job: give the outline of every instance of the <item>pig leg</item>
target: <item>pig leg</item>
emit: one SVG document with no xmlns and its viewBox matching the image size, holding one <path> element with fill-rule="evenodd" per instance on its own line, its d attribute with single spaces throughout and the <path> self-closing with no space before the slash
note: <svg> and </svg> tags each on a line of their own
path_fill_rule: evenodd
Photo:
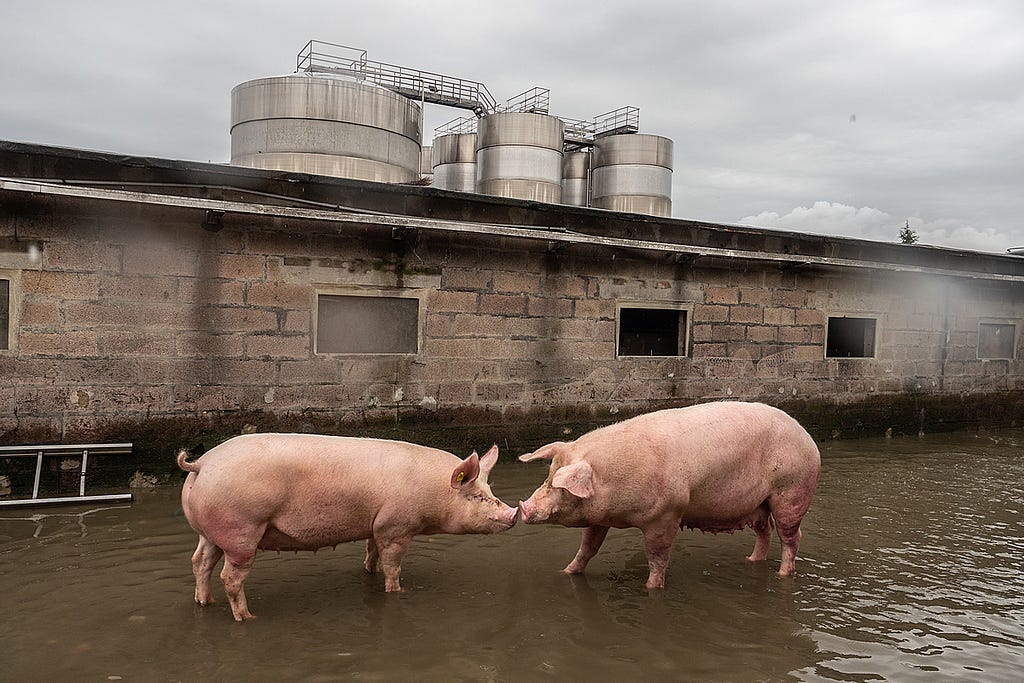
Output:
<svg viewBox="0 0 1024 683">
<path fill-rule="evenodd" d="M 563 573 L 574 575 L 582 574 L 589 561 L 597 554 L 610 529 L 606 526 L 591 526 L 585 528 L 582 533 L 582 541 L 575 558 L 563 569 Z"/>
<path fill-rule="evenodd" d="M 777 524 L 777 531 L 782 544 L 782 555 L 780 568 L 778 572 L 779 576 L 789 576 L 795 573 L 795 564 L 797 553 L 802 535 L 800 528 L 799 521 L 795 524 Z"/>
<path fill-rule="evenodd" d="M 646 583 L 646 589 L 664 589 L 665 576 L 675 536 L 682 520 L 677 519 L 665 524 L 659 523 L 654 526 L 648 526 L 643 529 L 644 544 L 649 566 L 649 576 Z"/>
<path fill-rule="evenodd" d="M 251 553 L 245 554 L 236 554 L 225 552 L 225 560 L 221 575 L 235 621 L 242 621 L 255 618 L 253 614 L 248 610 L 246 598 L 244 592 L 244 582 L 251 570 L 255 557 L 255 546 Z"/>
<path fill-rule="evenodd" d="M 372 574 L 376 573 L 379 565 L 380 555 L 375 541 L 372 537 L 367 539 L 366 548 L 366 556 L 364 562 L 364 568 L 367 573 Z"/>
<path fill-rule="evenodd" d="M 224 520 L 224 528 L 229 530 L 230 535 L 224 536 L 229 540 L 221 540 L 219 544 L 223 550 L 225 559 L 221 575 L 235 621 L 242 621 L 255 618 L 248 609 L 244 588 L 244 583 L 251 570 L 260 540 L 264 535 L 267 527 L 265 523 L 254 527 L 240 519 Z"/>
<path fill-rule="evenodd" d="M 757 511 L 757 516 L 753 522 L 752 526 L 756 533 L 756 539 L 754 548 L 750 556 L 746 557 L 750 561 L 763 561 L 767 559 L 770 544 L 771 534 L 771 524 L 769 515 L 769 511 L 766 505 L 762 505 Z"/>
<path fill-rule="evenodd" d="M 400 584 L 401 563 L 412 537 L 385 541 L 376 538 L 376 544 L 379 549 L 380 558 L 385 578 L 385 592 L 402 592 Z"/>
<path fill-rule="evenodd" d="M 210 582 L 215 566 L 223 555 L 223 550 L 200 534 L 196 550 L 192 557 L 192 568 L 196 580 L 195 597 L 196 603 L 204 606 L 214 602 L 210 586 Z"/>
<path fill-rule="evenodd" d="M 780 496 L 776 499 L 769 499 L 772 516 L 775 521 L 776 529 L 782 545 L 782 551 L 780 568 L 778 572 L 779 576 L 789 576 L 795 573 L 795 562 L 802 535 L 800 528 L 802 519 L 810 504 L 810 499 L 791 496 L 787 499 Z"/>
</svg>

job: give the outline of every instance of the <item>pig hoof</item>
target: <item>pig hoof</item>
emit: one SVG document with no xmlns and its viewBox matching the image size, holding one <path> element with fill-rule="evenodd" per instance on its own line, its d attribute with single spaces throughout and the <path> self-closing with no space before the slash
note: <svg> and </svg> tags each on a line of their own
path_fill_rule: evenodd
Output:
<svg viewBox="0 0 1024 683">
<path fill-rule="evenodd" d="M 561 573 L 568 575 L 581 575 L 585 572 L 583 568 L 572 567 L 574 566 L 570 565 L 563 569 Z"/>
</svg>

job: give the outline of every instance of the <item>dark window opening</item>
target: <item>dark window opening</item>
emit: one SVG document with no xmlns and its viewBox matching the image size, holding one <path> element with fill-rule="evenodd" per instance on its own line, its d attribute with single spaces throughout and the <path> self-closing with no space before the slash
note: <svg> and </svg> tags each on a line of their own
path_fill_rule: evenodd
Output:
<svg viewBox="0 0 1024 683">
<path fill-rule="evenodd" d="M 316 348 L 318 353 L 353 353 L 414 354 L 418 352 L 419 310 L 419 300 L 415 298 L 396 297 L 341 295 L 318 295 Z"/>
<path fill-rule="evenodd" d="M 1015 355 L 1014 345 L 1016 328 L 1015 324 L 995 323 L 981 323 L 979 327 L 978 358 L 1001 359 L 1013 359 Z"/>
<path fill-rule="evenodd" d="M 0 350 L 5 350 L 9 349 L 10 318 L 10 311 L 11 307 L 10 298 L 10 281 L 5 279 L 0 279 Z"/>
<path fill-rule="evenodd" d="M 843 358 L 869 358 L 875 355 L 875 345 L 876 319 L 867 318 L 829 317 L 826 346 L 826 357 Z"/>
<path fill-rule="evenodd" d="M 685 349 L 687 312 L 683 310 L 655 308 L 620 308 L 619 316 L 618 356 L 685 356 Z"/>
</svg>

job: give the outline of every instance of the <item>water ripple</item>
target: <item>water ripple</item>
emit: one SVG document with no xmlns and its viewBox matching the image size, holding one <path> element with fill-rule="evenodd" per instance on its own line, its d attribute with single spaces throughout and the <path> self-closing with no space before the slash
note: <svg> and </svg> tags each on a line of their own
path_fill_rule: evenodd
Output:
<svg viewBox="0 0 1024 683">
<path fill-rule="evenodd" d="M 1024 464 L 1021 431 L 988 435 L 824 444 L 822 484 L 806 520 L 797 577 L 779 579 L 777 540 L 767 563 L 748 563 L 753 533 L 711 536 L 683 531 L 676 542 L 665 591 L 649 592 L 642 587 L 648 570 L 638 530 L 614 530 L 581 578 L 560 574 L 579 544 L 580 530 L 520 525 L 501 535 L 418 537 L 403 562 L 403 595 L 384 594 L 382 577 L 364 575 L 362 542 L 313 553 L 260 553 L 245 588 L 257 621 L 234 625 L 219 583 L 215 578 L 216 605 L 194 606 L 190 557 L 197 541 L 178 510 L 177 491 L 161 490 L 122 507 L 0 516 L 0 594 L 17 597 L 0 626 L 5 649 L 4 676 L 13 680 L 232 680 L 244 675 L 264 679 L 325 681 L 338 679 L 444 681 L 578 680 L 853 681 L 1019 680 L 1024 661 Z M 496 493 L 510 500 L 528 495 L 543 473 L 536 467 L 502 462 L 495 472 Z"/>
</svg>

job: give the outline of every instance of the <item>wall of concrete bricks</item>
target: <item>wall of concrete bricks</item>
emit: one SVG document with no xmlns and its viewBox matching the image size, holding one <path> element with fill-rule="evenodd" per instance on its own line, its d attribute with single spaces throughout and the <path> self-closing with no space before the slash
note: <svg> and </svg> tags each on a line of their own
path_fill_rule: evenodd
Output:
<svg viewBox="0 0 1024 683">
<path fill-rule="evenodd" d="M 842 406 L 882 396 L 1014 393 L 1024 389 L 1024 350 L 1017 341 L 1016 360 L 978 360 L 978 322 L 992 318 L 1024 322 L 1024 285 L 881 271 L 796 269 L 747 261 L 687 261 L 655 254 L 498 237 L 388 231 L 379 227 L 346 227 L 227 215 L 219 233 L 202 230 L 194 212 L 140 205 L 114 206 L 90 200 L 48 199 L 0 210 L 0 277 L 11 280 L 14 293 L 12 348 L 0 354 L 0 442 L 85 438 L 114 426 L 167 418 L 206 419 L 243 412 L 288 416 L 327 427 L 419 416 L 500 424 L 526 419 L 558 421 L 568 415 L 607 419 L 657 407 L 728 398 L 771 401 L 821 400 Z M 420 354 L 397 356 L 314 354 L 313 345 L 316 294 L 396 291 L 414 292 L 424 299 Z M 616 314 L 621 303 L 676 303 L 685 307 L 690 320 L 688 356 L 668 358 L 616 358 Z M 877 356 L 863 359 L 825 359 L 824 342 L 829 315 L 871 316 L 878 319 Z"/>
</svg>

